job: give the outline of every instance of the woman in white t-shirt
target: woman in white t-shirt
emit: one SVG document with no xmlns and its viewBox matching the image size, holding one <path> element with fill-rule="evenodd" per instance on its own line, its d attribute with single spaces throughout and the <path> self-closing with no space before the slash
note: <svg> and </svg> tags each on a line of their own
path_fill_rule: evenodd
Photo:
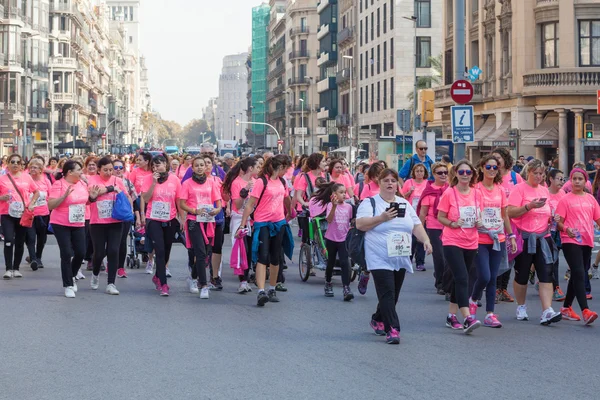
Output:
<svg viewBox="0 0 600 400">
<path fill-rule="evenodd" d="M 387 344 L 399 344 L 400 338 L 400 324 L 396 310 L 396 306 L 404 279 L 406 271 L 413 272 L 412 265 L 410 259 L 413 235 L 423 244 L 427 254 L 431 254 L 432 250 L 430 241 L 415 211 L 406 200 L 396 195 L 399 179 L 395 170 L 385 168 L 378 177 L 380 193 L 372 197 L 372 201 L 367 199 L 361 203 L 357 211 L 356 224 L 357 229 L 365 232 L 365 251 L 367 266 L 373 276 L 379 303 L 370 323 L 377 335 L 386 335 Z"/>
</svg>

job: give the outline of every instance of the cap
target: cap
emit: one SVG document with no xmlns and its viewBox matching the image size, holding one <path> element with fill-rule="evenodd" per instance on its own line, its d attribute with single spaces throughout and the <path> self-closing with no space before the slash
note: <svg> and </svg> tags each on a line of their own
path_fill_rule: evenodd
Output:
<svg viewBox="0 0 600 400">
<path fill-rule="evenodd" d="M 527 157 L 526 159 L 528 162 L 534 160 L 534 157 L 532 156 Z"/>
<path fill-rule="evenodd" d="M 223 159 L 234 159 L 234 157 L 232 153 L 226 153 L 223 155 Z"/>
</svg>

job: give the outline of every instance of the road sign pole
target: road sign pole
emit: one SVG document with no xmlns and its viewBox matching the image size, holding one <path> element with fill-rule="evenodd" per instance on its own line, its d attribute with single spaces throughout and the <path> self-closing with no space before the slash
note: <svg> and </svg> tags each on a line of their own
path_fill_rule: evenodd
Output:
<svg viewBox="0 0 600 400">
<path fill-rule="evenodd" d="M 459 80 L 464 79 L 464 73 L 466 65 L 465 54 L 465 0 L 454 0 L 454 33 L 455 43 L 454 47 L 455 51 L 454 62 L 455 80 Z M 466 157 L 466 143 L 456 143 L 454 148 L 455 162 Z"/>
</svg>

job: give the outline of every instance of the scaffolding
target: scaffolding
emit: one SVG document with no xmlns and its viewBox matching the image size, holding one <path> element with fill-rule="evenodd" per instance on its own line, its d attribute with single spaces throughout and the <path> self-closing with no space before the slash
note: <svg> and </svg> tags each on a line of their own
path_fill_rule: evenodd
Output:
<svg viewBox="0 0 600 400">
<path fill-rule="evenodd" d="M 251 78 L 252 90 L 251 96 L 252 104 L 252 121 L 257 122 L 266 123 L 265 119 L 267 103 L 266 99 L 267 91 L 268 57 L 268 28 L 270 17 L 270 6 L 264 3 L 252 9 L 252 80 Z M 254 133 L 260 135 L 265 135 L 265 125 L 253 125 L 251 128 Z"/>
</svg>

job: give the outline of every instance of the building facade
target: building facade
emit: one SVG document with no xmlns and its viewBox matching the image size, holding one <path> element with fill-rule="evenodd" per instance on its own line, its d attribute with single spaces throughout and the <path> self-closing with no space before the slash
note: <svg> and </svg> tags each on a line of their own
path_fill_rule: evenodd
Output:
<svg viewBox="0 0 600 400">
<path fill-rule="evenodd" d="M 574 161 L 586 161 L 590 155 L 600 153 L 600 116 L 597 112 L 597 91 L 600 85 L 600 3 L 593 1 L 571 0 L 552 1 L 546 0 L 496 1 L 488 0 L 466 2 L 466 62 L 468 68 L 477 65 L 483 71 L 479 79 L 474 82 L 475 95 L 472 102 L 476 118 L 475 142 L 469 145 L 467 155 L 472 159 L 477 159 L 497 146 L 510 147 L 515 155 L 531 155 L 544 160 L 549 160 L 558 155 L 560 169 L 567 171 Z M 454 73 L 453 66 L 455 42 L 453 24 L 453 10 L 450 2 L 444 2 L 444 76 L 446 84 L 451 84 Z M 449 85 L 436 90 L 436 107 L 444 107 L 443 124 L 446 133 L 450 133 L 449 120 Z M 583 140 L 583 130 L 586 123 L 593 123 L 594 140 Z"/>
<path fill-rule="evenodd" d="M 268 29 L 270 18 L 270 6 L 265 3 L 252 9 L 252 51 L 251 74 L 251 81 L 249 87 L 251 91 L 251 104 L 249 109 L 250 117 L 253 122 L 266 123 L 266 113 L 267 103 L 266 99 L 268 88 L 267 75 L 269 71 L 268 57 L 269 49 L 269 34 Z M 247 130 L 248 141 L 254 146 L 258 142 L 263 143 L 266 130 L 265 125 L 250 125 Z M 257 141 L 255 135 L 262 137 Z"/>
<path fill-rule="evenodd" d="M 317 91 L 319 94 L 319 107 L 317 115 L 320 130 L 316 133 L 322 138 L 320 140 L 325 150 L 332 150 L 338 147 L 339 142 L 336 124 L 336 119 L 338 112 L 338 95 L 336 79 L 338 70 L 337 62 L 338 58 L 337 36 L 338 30 L 338 7 L 337 0 L 320 0 L 317 7 L 317 11 L 319 18 L 320 27 L 317 36 L 319 43 L 319 52 L 317 61 L 317 65 L 319 69 L 319 76 L 317 86 Z"/>
<path fill-rule="evenodd" d="M 218 108 L 215 134 L 219 139 L 234 140 L 242 139 L 235 122 L 244 117 L 247 104 L 246 100 L 247 90 L 247 72 L 246 64 L 249 54 L 245 52 L 240 54 L 224 56 L 222 71 L 219 78 L 219 85 Z"/>
</svg>

